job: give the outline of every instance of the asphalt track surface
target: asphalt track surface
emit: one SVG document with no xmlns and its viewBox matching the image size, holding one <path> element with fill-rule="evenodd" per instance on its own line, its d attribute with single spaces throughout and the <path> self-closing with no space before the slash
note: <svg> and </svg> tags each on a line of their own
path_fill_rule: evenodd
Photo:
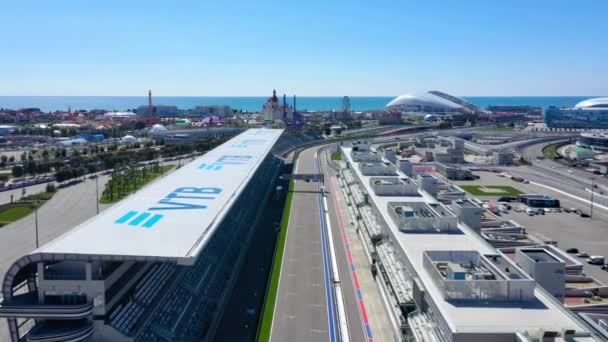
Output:
<svg viewBox="0 0 608 342">
<path fill-rule="evenodd" d="M 329 225 L 321 219 L 321 202 L 318 190 L 319 183 L 300 181 L 296 181 L 283 259 L 271 333 L 271 341 L 338 341 L 337 327 L 338 321 L 336 315 L 329 263 L 329 251 L 327 247 L 325 234 L 330 228 L 336 250 L 338 267 L 340 275 L 348 325 L 350 340 L 359 342 L 368 341 L 359 307 L 358 297 L 350 275 L 351 271 L 344 248 L 338 219 L 333 208 L 334 204 L 329 193 L 327 200 L 330 210 L 330 220 Z M 331 174 L 326 164 L 325 155 L 320 152 L 321 147 L 315 147 L 301 152 L 295 169 L 295 173 L 316 173 L 319 167 L 326 177 L 326 190 L 330 190 L 328 180 Z M 317 166 L 316 156 L 320 165 Z"/>
<path fill-rule="evenodd" d="M 317 183 L 301 181 L 295 181 L 295 184 L 282 264 L 270 339 L 275 342 L 286 341 L 330 341 L 330 324 L 328 312 L 329 307 L 327 297 L 328 285 L 326 279 L 326 270 L 324 266 L 323 241 L 321 230 Z M 315 173 L 314 159 L 317 148 L 302 151 L 294 168 L 294 173 Z"/>
</svg>

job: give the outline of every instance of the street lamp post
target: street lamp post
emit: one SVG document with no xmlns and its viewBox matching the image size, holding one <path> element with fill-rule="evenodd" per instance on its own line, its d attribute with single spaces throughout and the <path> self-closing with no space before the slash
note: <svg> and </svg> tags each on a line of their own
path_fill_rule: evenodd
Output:
<svg viewBox="0 0 608 342">
<path fill-rule="evenodd" d="M 594 198 L 594 189 L 595 187 L 594 182 L 594 178 L 591 178 L 591 195 L 590 212 L 590 218 L 593 218 Z"/>
<path fill-rule="evenodd" d="M 96 183 L 96 195 L 95 199 L 96 205 L 96 211 L 98 215 L 99 213 L 99 184 L 98 179 L 99 181 L 99 175 L 97 175 L 96 179 L 95 177 Z"/>
<path fill-rule="evenodd" d="M 37 195 L 36 197 L 36 202 L 34 207 L 35 219 L 35 230 L 36 248 L 39 248 L 39 239 L 38 220 L 38 211 L 39 199 Z"/>
</svg>

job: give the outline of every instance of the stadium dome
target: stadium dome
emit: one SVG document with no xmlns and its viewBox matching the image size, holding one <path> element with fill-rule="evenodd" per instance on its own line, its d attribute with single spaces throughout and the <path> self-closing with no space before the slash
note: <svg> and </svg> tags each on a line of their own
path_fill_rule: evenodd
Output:
<svg viewBox="0 0 608 342">
<path fill-rule="evenodd" d="M 386 109 L 395 109 L 408 112 L 431 113 L 451 113 L 455 112 L 468 113 L 474 113 L 479 109 L 475 105 L 458 97 L 454 96 L 436 90 L 432 90 L 424 93 L 415 93 L 402 95 L 394 99 L 386 105 Z"/>
<path fill-rule="evenodd" d="M 586 108 L 608 108 L 608 97 L 602 97 L 600 98 L 594 98 L 582 101 L 575 105 L 575 108 L 583 109 Z"/>
<path fill-rule="evenodd" d="M 438 121 L 436 120 L 438 120 L 438 116 L 433 114 L 428 114 L 424 116 L 424 120 L 428 122 Z"/>
<path fill-rule="evenodd" d="M 164 126 L 160 124 L 156 124 L 152 126 L 152 127 L 149 131 L 149 132 L 154 133 L 159 133 L 168 131 L 168 129 Z"/>
<path fill-rule="evenodd" d="M 123 143 L 132 143 L 137 141 L 137 140 L 134 136 L 130 135 L 127 135 L 120 139 L 120 141 Z"/>
<path fill-rule="evenodd" d="M 453 110 L 460 109 L 462 106 L 447 100 L 435 95 L 428 93 L 417 93 L 415 94 L 407 94 L 397 97 L 387 104 L 387 107 L 400 106 L 409 106 L 432 107 L 449 109 Z"/>
</svg>

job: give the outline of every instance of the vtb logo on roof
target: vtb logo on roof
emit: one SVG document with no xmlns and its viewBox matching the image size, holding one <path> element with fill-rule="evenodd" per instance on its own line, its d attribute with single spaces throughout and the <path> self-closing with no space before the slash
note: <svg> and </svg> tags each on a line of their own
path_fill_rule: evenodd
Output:
<svg viewBox="0 0 608 342">
<path fill-rule="evenodd" d="M 217 171 L 221 169 L 223 165 L 211 164 L 202 163 L 198 168 L 198 169 L 207 170 Z"/>
<path fill-rule="evenodd" d="M 139 213 L 136 211 L 130 211 L 115 221 L 116 224 L 123 224 L 128 223 L 129 226 L 140 226 L 143 228 L 151 228 L 163 218 L 163 215 L 157 214 L 151 215 L 153 214 L 147 212 Z"/>
<path fill-rule="evenodd" d="M 222 169 L 224 165 L 240 165 L 245 164 L 250 161 L 254 157 L 247 155 L 224 155 L 220 157 L 214 162 L 209 164 L 205 163 L 200 164 L 197 169 L 201 170 L 214 171 L 218 171 Z"/>
</svg>

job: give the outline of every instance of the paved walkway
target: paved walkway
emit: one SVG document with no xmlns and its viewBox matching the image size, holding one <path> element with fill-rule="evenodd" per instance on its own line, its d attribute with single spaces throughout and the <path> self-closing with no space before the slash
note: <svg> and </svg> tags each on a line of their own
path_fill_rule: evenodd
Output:
<svg viewBox="0 0 608 342">
<path fill-rule="evenodd" d="M 60 190 L 38 210 L 39 243 L 41 245 L 61 235 L 75 226 L 96 214 L 96 189 L 95 180 L 87 180 L 83 182 Z M 35 216 L 32 214 L 22 219 L 0 228 L 0 280 L 4 279 L 4 275 L 14 261 L 36 248 L 35 243 Z M 0 319 L 0 341 L 9 341 L 8 327 L 4 319 Z M 28 187 L 27 194 L 31 194 L 44 191 L 46 184 Z M 10 193 L 0 193 L 0 203 L 8 203 L 10 199 Z M 100 195 L 105 184 L 108 180 L 108 176 L 101 176 L 99 180 Z M 21 197 L 21 189 L 11 191 L 15 193 L 15 201 Z M 100 211 L 110 206 L 100 204 Z"/>
<path fill-rule="evenodd" d="M 343 238 L 335 241 L 345 244 L 348 243 L 348 249 L 356 274 L 355 286 L 359 287 L 363 304 L 358 311 L 359 319 L 367 320 L 366 329 L 366 333 L 369 337 L 369 340 L 386 342 L 390 341 L 394 341 L 393 332 L 388 315 L 377 284 L 371 273 L 371 265 L 366 252 L 354 226 L 351 224 L 351 220 L 348 208 L 337 180 L 334 175 L 325 181 L 331 194 L 332 204 L 334 215 L 340 218 L 343 226 Z M 342 279 L 343 283 L 346 279 Z"/>
</svg>

